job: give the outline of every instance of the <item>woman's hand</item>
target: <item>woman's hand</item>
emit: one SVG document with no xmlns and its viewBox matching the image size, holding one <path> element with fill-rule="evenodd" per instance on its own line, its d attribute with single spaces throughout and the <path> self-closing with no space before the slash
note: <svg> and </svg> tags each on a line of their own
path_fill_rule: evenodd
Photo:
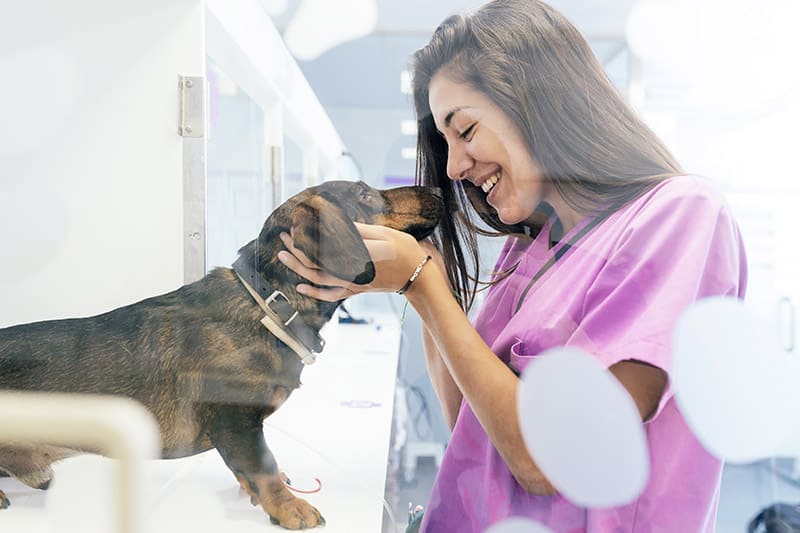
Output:
<svg viewBox="0 0 800 533">
<path fill-rule="evenodd" d="M 277 256 L 284 264 L 300 276 L 314 284 L 301 284 L 296 287 L 299 293 L 324 301 L 337 301 L 361 292 L 386 292 L 395 291 L 404 285 L 418 264 L 428 255 L 433 255 L 428 251 L 434 247 L 428 244 L 424 248 L 409 234 L 382 226 L 354 223 L 361 235 L 376 269 L 376 276 L 369 284 L 363 285 L 354 284 L 331 275 L 309 260 L 303 252 L 294 247 L 294 243 L 290 235 L 283 233 L 281 238 L 288 251 L 281 251 Z M 322 285 L 326 287 L 318 287 L 313 285 Z"/>
</svg>

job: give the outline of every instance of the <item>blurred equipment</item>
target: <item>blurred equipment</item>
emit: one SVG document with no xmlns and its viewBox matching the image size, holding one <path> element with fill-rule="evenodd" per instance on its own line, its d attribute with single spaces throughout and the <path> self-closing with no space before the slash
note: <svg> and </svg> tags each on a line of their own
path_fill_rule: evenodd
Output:
<svg viewBox="0 0 800 533">
<path fill-rule="evenodd" d="M 800 532 L 800 505 L 796 504 L 776 503 L 761 510 L 752 520 L 749 524 L 747 529 L 748 533 L 793 533 Z"/>
</svg>

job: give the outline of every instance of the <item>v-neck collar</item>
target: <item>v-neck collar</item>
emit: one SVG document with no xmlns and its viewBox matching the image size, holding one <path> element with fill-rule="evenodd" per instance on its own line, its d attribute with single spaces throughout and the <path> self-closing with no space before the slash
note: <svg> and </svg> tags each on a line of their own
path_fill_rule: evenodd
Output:
<svg viewBox="0 0 800 533">
<path fill-rule="evenodd" d="M 596 217 L 590 216 L 585 216 L 559 239 L 551 248 L 550 243 L 550 234 L 553 227 L 559 219 L 554 212 L 548 219 L 535 238 L 533 245 L 538 255 L 547 255 L 562 254 L 567 250 L 561 251 L 572 239 L 575 234 L 579 232 Z"/>
<path fill-rule="evenodd" d="M 514 314 L 518 311 L 532 286 L 573 246 L 579 242 L 589 231 L 604 220 L 607 216 L 586 216 L 569 231 L 561 239 L 553 248 L 549 248 L 549 230 L 557 217 L 553 216 L 545 224 L 533 244 L 537 249 L 531 250 L 537 254 L 543 253 L 544 262 L 537 272 L 532 277 L 518 299 Z"/>
</svg>

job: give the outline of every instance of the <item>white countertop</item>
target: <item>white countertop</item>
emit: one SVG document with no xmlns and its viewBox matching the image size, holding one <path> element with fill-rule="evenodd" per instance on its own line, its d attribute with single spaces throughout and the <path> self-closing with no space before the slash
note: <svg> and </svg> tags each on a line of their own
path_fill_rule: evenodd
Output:
<svg viewBox="0 0 800 533">
<path fill-rule="evenodd" d="M 400 341 L 400 324 L 395 316 L 374 317 L 372 324 L 360 325 L 329 323 L 322 333 L 328 344 L 317 362 L 304 370 L 301 379 L 303 384 L 264 425 L 266 439 L 280 466 L 297 489 L 314 489 L 320 479 L 321 491 L 309 495 L 298 494 L 317 507 L 326 519 L 326 533 L 379 533 L 384 514 L 383 499 L 392 420 L 396 373 Z M 287 531 L 271 523 L 261 507 L 253 507 L 216 451 L 180 459 L 152 461 L 148 532 L 240 532 Z M 0 531 L 29 533 L 71 531 L 85 533 L 110 533 L 112 467 L 114 462 L 98 456 L 87 455 L 66 460 L 55 466 L 56 476 L 49 491 L 31 489 L 12 479 L 0 478 L 0 489 L 5 491 L 12 503 L 8 509 L 0 511 Z"/>
</svg>

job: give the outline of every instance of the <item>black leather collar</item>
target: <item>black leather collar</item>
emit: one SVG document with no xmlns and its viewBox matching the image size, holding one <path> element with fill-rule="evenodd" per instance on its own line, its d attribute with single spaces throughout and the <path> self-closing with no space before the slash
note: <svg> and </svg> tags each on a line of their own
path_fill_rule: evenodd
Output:
<svg viewBox="0 0 800 533">
<path fill-rule="evenodd" d="M 257 269 L 254 263 L 241 256 L 233 263 L 232 267 L 239 276 L 250 285 L 264 302 L 258 302 L 276 315 L 285 330 L 290 334 L 304 347 L 311 352 L 320 353 L 324 347 L 325 342 L 316 331 L 306 324 L 283 293 L 273 288 L 264 276 Z"/>
</svg>

